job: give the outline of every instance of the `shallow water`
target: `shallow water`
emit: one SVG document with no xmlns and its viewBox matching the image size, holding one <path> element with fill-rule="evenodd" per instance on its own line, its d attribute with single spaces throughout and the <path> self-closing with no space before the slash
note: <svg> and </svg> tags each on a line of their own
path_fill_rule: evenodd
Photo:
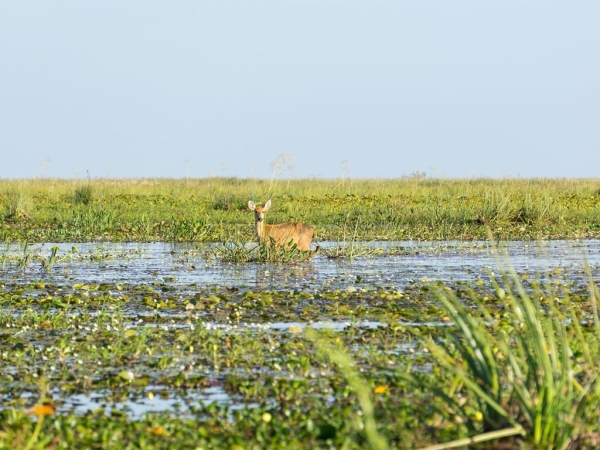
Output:
<svg viewBox="0 0 600 450">
<path fill-rule="evenodd" d="M 39 256 L 48 256 L 53 245 L 59 247 L 59 259 L 48 273 L 38 261 L 33 260 L 24 270 L 18 270 L 16 263 L 10 263 L 23 254 L 23 245 L 7 245 L 1 252 L 8 258 L 0 274 L 0 280 L 19 283 L 42 279 L 58 285 L 80 282 L 145 284 L 165 281 L 177 285 L 209 284 L 268 289 L 314 289 L 329 285 L 333 288 L 342 287 L 360 282 L 363 287 L 392 286 L 400 288 L 413 281 L 424 279 L 448 281 L 477 279 L 510 264 L 517 272 L 544 273 L 556 267 L 575 272 L 581 271 L 586 263 L 594 269 L 600 266 L 600 240 L 584 240 L 580 241 L 505 242 L 494 248 L 487 242 L 462 242 L 450 241 L 428 242 L 380 242 L 354 243 L 359 248 L 378 249 L 379 253 L 353 259 L 331 259 L 319 253 L 309 262 L 296 264 L 268 264 L 257 263 L 237 264 L 209 262 L 203 257 L 210 245 L 152 243 L 146 244 L 72 244 L 68 243 L 33 245 L 28 248 Z M 336 247 L 336 242 L 325 242 L 320 245 L 325 248 Z M 78 253 L 71 252 L 76 245 Z M 498 256 L 504 261 L 499 264 Z"/>
<path fill-rule="evenodd" d="M 112 402 L 107 402 L 104 395 L 98 394 L 77 394 L 68 397 L 63 405 L 61 405 L 60 410 L 76 414 L 84 414 L 101 408 L 106 410 L 106 412 L 116 411 L 120 411 L 135 419 L 140 419 L 145 414 L 169 410 L 181 414 L 186 415 L 190 414 L 189 406 L 200 402 L 206 405 L 214 403 L 221 404 L 227 404 L 231 403 L 231 397 L 219 386 L 205 388 L 202 392 L 192 394 L 180 399 L 171 397 L 163 398 L 152 392 L 163 390 L 165 387 L 156 386 L 147 388 L 147 397 L 134 400 L 128 400 L 116 403 Z M 148 394 L 152 394 L 152 399 Z"/>
<path fill-rule="evenodd" d="M 204 256 L 212 245 L 150 243 L 110 244 L 31 244 L 26 250 L 23 245 L 5 245 L 0 251 L 3 263 L 0 273 L 0 281 L 8 289 L 38 281 L 69 291 L 78 283 L 146 285 L 163 284 L 180 296 L 196 292 L 208 286 L 234 288 L 240 291 L 317 292 L 325 290 L 370 289 L 401 290 L 421 280 L 452 282 L 484 279 L 510 265 L 518 272 L 543 281 L 555 268 L 570 281 L 588 278 L 584 266 L 589 265 L 594 280 L 600 278 L 600 240 L 576 241 L 506 242 L 493 246 L 487 241 L 472 242 L 444 241 L 428 242 L 371 242 L 353 244 L 359 249 L 370 249 L 369 255 L 350 259 L 331 259 L 319 252 L 310 262 L 294 264 L 234 264 L 208 261 Z M 78 414 L 99 408 L 114 409 L 136 418 L 148 412 L 169 410 L 185 414 L 190 405 L 201 403 L 231 404 L 233 409 L 250 405 L 228 395 L 222 388 L 223 374 L 217 374 L 206 368 L 208 376 L 216 382 L 197 391 L 148 399 L 146 393 L 120 402 L 108 402 L 102 392 L 63 394 L 57 392 L 55 398 L 63 397 L 59 410 Z M 285 306 L 292 313 L 283 319 L 256 315 L 245 321 L 229 322 L 201 315 L 195 317 L 207 329 L 231 334 L 248 332 L 263 333 L 282 339 L 285 334 L 300 332 L 309 325 L 314 329 L 325 328 L 340 332 L 350 329 L 374 330 L 388 325 L 376 320 L 331 320 L 327 311 L 308 322 L 294 316 L 294 310 Z M 177 321 L 144 322 L 133 300 L 128 307 L 132 317 L 144 325 L 170 329 L 189 326 L 185 306 L 152 312 L 156 317 L 181 319 Z M 41 261 L 47 261 L 53 246 L 58 247 L 58 257 L 51 270 L 45 270 Z M 390 352 L 404 353 L 412 350 L 412 345 L 404 344 Z M 413 323 L 404 320 L 401 325 L 448 325 L 444 323 Z M 326 249 L 334 249 L 339 243 L 327 242 L 319 244 Z M 26 265 L 22 262 L 26 253 L 30 254 Z M 158 391 L 166 386 L 154 386 Z"/>
</svg>

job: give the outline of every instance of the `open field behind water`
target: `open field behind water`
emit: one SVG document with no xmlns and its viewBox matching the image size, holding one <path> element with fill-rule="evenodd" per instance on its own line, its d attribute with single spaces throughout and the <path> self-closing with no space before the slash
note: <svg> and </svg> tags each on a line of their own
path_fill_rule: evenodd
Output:
<svg viewBox="0 0 600 450">
<path fill-rule="evenodd" d="M 268 222 L 301 221 L 314 227 L 319 240 L 335 240 L 353 238 L 359 240 L 418 240 L 487 239 L 487 225 L 497 237 L 504 239 L 572 239 L 600 237 L 600 179 L 503 179 L 446 180 L 426 179 L 365 180 L 263 180 L 227 178 L 180 180 L 101 180 L 0 180 L 0 238 L 5 241 L 56 242 L 112 241 L 139 242 L 187 242 L 244 240 L 251 238 L 253 217 L 247 206 L 249 199 L 261 204 L 271 197 L 274 205 L 267 217 Z"/>
</svg>

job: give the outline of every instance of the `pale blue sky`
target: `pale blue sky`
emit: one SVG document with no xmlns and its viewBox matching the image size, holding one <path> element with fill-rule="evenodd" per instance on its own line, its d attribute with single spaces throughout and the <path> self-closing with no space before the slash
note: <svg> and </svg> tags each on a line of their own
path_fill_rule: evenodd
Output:
<svg viewBox="0 0 600 450">
<path fill-rule="evenodd" d="M 128 1 L 124 0 L 20 1 L 0 0 L 0 178 L 29 177 L 98 177 L 271 176 L 270 164 L 282 154 L 290 154 L 294 167 L 281 175 L 299 177 L 397 177 L 417 172 L 446 177 L 596 177 L 600 175 L 600 1 L 498 1 L 360 0 Z"/>
</svg>

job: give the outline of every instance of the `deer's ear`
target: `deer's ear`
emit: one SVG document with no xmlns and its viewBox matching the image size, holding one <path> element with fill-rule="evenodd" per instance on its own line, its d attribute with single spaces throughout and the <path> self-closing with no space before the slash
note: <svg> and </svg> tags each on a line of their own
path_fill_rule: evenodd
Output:
<svg viewBox="0 0 600 450">
<path fill-rule="evenodd" d="M 267 211 L 271 206 L 271 200 L 269 199 L 266 203 L 263 209 L 263 211 Z"/>
<path fill-rule="evenodd" d="M 251 210 L 255 210 L 256 206 L 254 202 L 249 200 L 248 205 Z"/>
</svg>

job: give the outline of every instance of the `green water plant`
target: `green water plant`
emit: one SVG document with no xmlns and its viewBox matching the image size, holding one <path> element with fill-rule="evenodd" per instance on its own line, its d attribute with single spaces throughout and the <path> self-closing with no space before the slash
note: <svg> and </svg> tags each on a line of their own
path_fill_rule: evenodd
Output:
<svg viewBox="0 0 600 450">
<path fill-rule="evenodd" d="M 160 226 L 163 233 L 164 239 L 169 242 L 194 242 L 204 240 L 212 228 L 205 217 L 189 217 L 185 215 L 180 215 L 178 216 L 173 216 L 170 221 L 166 222 L 168 226 Z"/>
<path fill-rule="evenodd" d="M 33 260 L 37 253 L 40 253 L 41 247 L 31 249 L 28 243 L 25 243 L 23 248 L 22 255 L 17 262 L 17 266 L 19 271 L 23 271 Z"/>
<path fill-rule="evenodd" d="M 310 260 L 315 255 L 314 251 L 309 252 L 300 250 L 293 244 L 286 248 L 280 246 L 273 242 L 262 246 L 254 241 L 241 240 L 227 242 L 211 247 L 204 255 L 206 259 L 232 263 L 290 263 Z"/>
<path fill-rule="evenodd" d="M 311 328 L 306 331 L 306 338 L 311 341 L 316 345 L 318 355 L 322 358 L 330 361 L 344 377 L 352 390 L 357 397 L 364 419 L 360 420 L 358 427 L 360 430 L 364 430 L 365 437 L 371 448 L 375 450 L 388 450 L 388 444 L 378 431 L 371 391 L 368 382 L 361 376 L 357 370 L 355 361 L 350 356 L 338 340 L 332 340 Z"/>
<path fill-rule="evenodd" d="M 353 259 L 359 257 L 367 256 L 376 253 L 377 250 L 368 248 L 367 246 L 358 242 L 359 232 L 362 226 L 360 217 L 357 218 L 352 227 L 349 227 L 349 218 L 347 217 L 333 246 L 324 248 L 323 247 L 322 252 L 328 259 Z"/>
<path fill-rule="evenodd" d="M 90 205 L 82 209 L 75 209 L 72 214 L 72 218 L 69 227 L 79 230 L 85 233 L 91 233 L 92 235 L 100 233 L 106 233 L 111 231 L 115 228 L 116 216 L 115 211 L 101 206 Z"/>
<path fill-rule="evenodd" d="M 47 259 L 42 259 L 42 266 L 47 272 L 51 271 L 57 259 L 59 248 L 58 246 L 54 246 L 51 248 L 51 252 Z"/>
<path fill-rule="evenodd" d="M 536 448 L 553 448 L 562 449 L 581 444 L 593 427 L 599 412 L 600 388 L 597 378 L 600 356 L 598 314 L 594 313 L 592 330 L 584 330 L 576 306 L 570 303 L 568 292 L 556 293 L 549 286 L 545 292 L 538 288 L 528 294 L 515 271 L 511 269 L 502 273 L 502 282 L 496 284 L 495 293 L 505 304 L 505 312 L 501 315 L 490 313 L 482 300 L 472 293 L 469 298 L 476 310 L 466 307 L 454 291 L 441 284 L 433 286 L 437 299 L 454 325 L 454 331 L 443 338 L 426 340 L 426 346 L 455 383 L 445 391 L 420 378 L 408 374 L 403 376 L 443 396 L 448 407 L 463 420 L 474 434 L 503 430 L 523 435 L 526 442 Z M 466 407 L 458 401 L 460 391 L 467 396 L 470 408 Z M 597 297 L 593 286 L 590 291 L 590 299 L 596 312 Z M 560 303 L 567 309 L 556 307 L 560 296 Z"/>
</svg>

